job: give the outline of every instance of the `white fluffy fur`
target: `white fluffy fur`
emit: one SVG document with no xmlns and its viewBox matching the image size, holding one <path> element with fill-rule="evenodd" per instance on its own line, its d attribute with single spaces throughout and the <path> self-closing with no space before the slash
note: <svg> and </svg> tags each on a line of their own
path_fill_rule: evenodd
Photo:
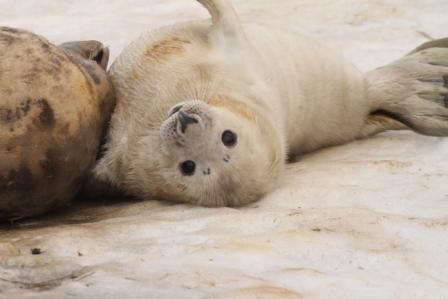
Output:
<svg viewBox="0 0 448 299">
<path fill-rule="evenodd" d="M 421 73 L 421 57 L 418 53 L 365 77 L 332 49 L 328 49 L 303 36 L 254 24 L 242 26 L 230 3 L 225 0 L 199 0 L 210 12 L 213 21 L 182 23 L 143 34 L 124 51 L 113 65 L 110 74 L 117 92 L 118 102 L 112 121 L 105 155 L 95 169 L 97 177 L 131 194 L 145 198 L 160 198 L 211 206 L 240 205 L 255 201 L 273 188 L 287 158 L 326 146 L 343 143 L 389 129 L 400 129 L 405 126 L 390 118 L 396 118 L 420 132 L 428 134 L 447 135 L 446 107 L 427 102 L 446 92 L 442 77 L 447 74 L 447 68 L 425 64 L 425 74 Z M 184 111 L 198 118 L 198 124 L 189 125 L 185 134 L 174 131 L 179 120 L 178 114 L 168 115 L 169 111 L 181 103 Z M 221 132 L 230 129 L 238 134 L 238 144 L 233 148 L 227 148 L 220 143 Z M 197 166 L 196 174 L 189 176 L 182 175 L 178 167 L 184 160 L 193 160 Z M 434 119 L 436 113 L 439 120 L 434 128 L 419 116 L 423 109 L 428 118 Z M 424 84 L 429 89 L 426 98 L 416 97 Z M 410 73 L 403 77 L 396 69 L 410 68 Z M 406 111 L 399 108 L 413 98 Z M 422 56 L 432 58 L 435 54 L 431 50 Z M 435 79 L 443 85 L 435 88 Z M 447 52 L 443 48 L 445 56 L 439 59 L 447 60 Z M 422 76 L 433 80 L 420 81 Z M 382 115 L 370 115 L 379 110 Z"/>
</svg>

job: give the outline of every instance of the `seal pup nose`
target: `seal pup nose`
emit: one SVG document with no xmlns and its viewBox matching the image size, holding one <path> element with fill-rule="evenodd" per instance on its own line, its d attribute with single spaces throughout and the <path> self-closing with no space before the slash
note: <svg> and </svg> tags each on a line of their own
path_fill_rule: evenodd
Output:
<svg viewBox="0 0 448 299">
<path fill-rule="evenodd" d="M 185 133 L 188 126 L 188 125 L 198 123 L 198 120 L 191 116 L 187 113 L 183 111 L 178 111 L 178 120 L 180 124 L 182 133 Z"/>
<path fill-rule="evenodd" d="M 170 111 L 168 113 L 168 117 L 169 117 L 173 115 L 179 111 L 181 108 L 182 110 L 183 105 L 181 104 L 182 105 L 177 105 L 170 109 Z"/>
</svg>

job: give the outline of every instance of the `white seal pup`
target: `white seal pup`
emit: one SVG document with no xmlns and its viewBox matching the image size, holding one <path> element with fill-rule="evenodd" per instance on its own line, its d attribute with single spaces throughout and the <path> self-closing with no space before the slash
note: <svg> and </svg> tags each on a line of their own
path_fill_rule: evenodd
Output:
<svg viewBox="0 0 448 299">
<path fill-rule="evenodd" d="M 326 48 L 303 36 L 254 24 L 242 25 L 228 0 L 198 0 L 212 15 L 211 21 L 188 22 L 166 27 L 146 33 L 131 44 L 117 59 L 110 70 L 110 76 L 117 94 L 117 104 L 112 120 L 104 155 L 95 168 L 95 177 L 131 195 L 146 199 L 165 199 L 208 206 L 236 206 L 254 202 L 271 190 L 281 173 L 288 158 L 322 147 L 344 143 L 389 129 L 400 129 L 408 127 L 422 134 L 448 136 L 447 82 L 448 68 L 448 49 L 438 47 L 428 49 L 431 45 L 392 64 L 364 75 L 331 49 Z"/>
</svg>

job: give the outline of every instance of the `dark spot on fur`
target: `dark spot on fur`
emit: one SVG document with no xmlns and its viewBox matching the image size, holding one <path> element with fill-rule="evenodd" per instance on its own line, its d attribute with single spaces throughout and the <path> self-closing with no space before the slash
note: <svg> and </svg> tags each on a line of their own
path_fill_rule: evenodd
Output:
<svg viewBox="0 0 448 299">
<path fill-rule="evenodd" d="M 46 100 L 42 100 L 34 101 L 28 98 L 20 102 L 19 105 L 12 109 L 4 107 L 0 107 L 0 121 L 7 123 L 12 123 L 20 120 L 28 115 L 33 106 L 38 105 L 42 109 L 41 115 L 41 119 L 48 117 L 50 117 L 50 122 L 52 118 L 51 111 L 47 111 L 52 108 L 46 102 Z"/>
<path fill-rule="evenodd" d="M 39 119 L 41 123 L 45 126 L 49 127 L 53 127 L 55 124 L 54 112 L 53 110 L 46 99 L 41 99 L 37 101 L 42 110 L 40 114 L 39 115 Z"/>
<path fill-rule="evenodd" d="M 38 255 L 42 253 L 42 250 L 39 248 L 32 248 L 30 251 L 32 255 Z"/>
<path fill-rule="evenodd" d="M 51 57 L 49 60 L 48 64 L 47 69 L 46 68 L 47 73 L 54 75 L 60 72 L 62 68 L 62 63 L 60 58 L 58 57 Z"/>
<path fill-rule="evenodd" d="M 14 37 L 13 37 L 9 35 L 1 34 L 0 32 L 0 43 L 2 43 L 6 45 L 6 46 L 10 46 L 14 41 Z"/>
<path fill-rule="evenodd" d="M 0 119 L 2 122 L 9 123 L 13 121 L 14 121 L 14 114 L 12 110 L 8 108 L 2 107 L 0 109 Z"/>
<path fill-rule="evenodd" d="M 45 156 L 39 163 L 46 177 L 46 178 L 50 179 L 54 177 L 55 173 L 55 166 L 52 159 L 47 156 Z"/>
<path fill-rule="evenodd" d="M 202 172 L 204 173 L 202 174 L 206 175 L 210 175 L 211 174 L 211 170 L 212 169 L 208 168 Z"/>
<path fill-rule="evenodd" d="M 2 43 L 7 46 L 9 46 L 17 40 L 20 38 L 15 34 L 19 32 L 15 29 L 7 27 L 0 27 L 0 43 Z"/>
<path fill-rule="evenodd" d="M 445 76 L 443 77 L 444 81 L 444 87 L 448 87 L 448 76 Z"/>
<path fill-rule="evenodd" d="M 33 178 L 32 174 L 30 170 L 27 166 L 23 166 L 16 170 L 11 170 L 7 176 L 0 176 L 0 189 L 14 189 L 26 191 L 32 189 L 34 184 L 33 182 Z"/>
<path fill-rule="evenodd" d="M 46 43 L 42 41 L 41 40 L 41 45 L 42 49 L 46 52 L 49 52 L 50 50 L 50 46 Z"/>
<path fill-rule="evenodd" d="M 223 158 L 223 161 L 227 163 L 230 161 L 230 156 L 229 155 L 225 155 Z"/>
<path fill-rule="evenodd" d="M 2 43 L 6 45 L 6 46 L 10 46 L 17 38 L 18 37 L 14 36 L 21 32 L 18 31 L 18 30 L 8 27 L 0 27 L 0 43 Z"/>
<path fill-rule="evenodd" d="M 185 185 L 183 184 L 177 184 L 177 189 L 178 187 L 181 191 L 185 191 L 189 188 Z"/>
<path fill-rule="evenodd" d="M 31 106 L 31 99 L 27 99 L 23 101 L 20 104 L 20 108 L 22 112 L 23 112 L 26 116 L 29 111 Z"/>
<path fill-rule="evenodd" d="M 28 85 L 33 85 L 35 81 L 39 80 L 42 72 L 40 71 L 42 70 L 35 65 L 33 65 L 33 66 L 29 71 L 22 75 L 22 78 L 21 76 L 23 83 L 24 83 Z"/>
</svg>

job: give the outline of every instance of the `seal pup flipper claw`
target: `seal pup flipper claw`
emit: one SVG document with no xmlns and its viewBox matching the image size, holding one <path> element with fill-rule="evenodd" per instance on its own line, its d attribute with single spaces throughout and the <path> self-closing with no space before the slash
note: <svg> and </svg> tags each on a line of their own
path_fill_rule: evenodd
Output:
<svg viewBox="0 0 448 299">
<path fill-rule="evenodd" d="M 369 100 L 372 106 L 372 112 L 379 112 L 399 121 L 420 134 L 435 136 L 448 136 L 448 38 L 422 45 L 405 57 L 386 66 L 379 68 L 367 73 L 367 81 L 368 85 L 367 92 Z M 431 49 L 429 45 L 437 45 Z"/>
</svg>

